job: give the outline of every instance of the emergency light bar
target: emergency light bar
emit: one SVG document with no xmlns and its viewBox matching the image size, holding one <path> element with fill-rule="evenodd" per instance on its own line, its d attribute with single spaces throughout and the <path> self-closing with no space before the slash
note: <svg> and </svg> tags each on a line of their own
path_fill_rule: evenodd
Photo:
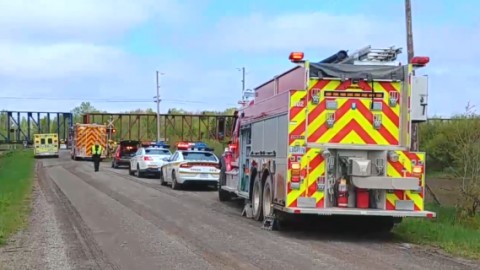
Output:
<svg viewBox="0 0 480 270">
<path fill-rule="evenodd" d="M 196 142 L 194 145 L 195 148 L 207 148 L 208 146 L 206 143 L 202 142 Z"/>
<path fill-rule="evenodd" d="M 415 66 L 421 67 L 427 65 L 429 63 L 430 59 L 429 57 L 418 56 L 411 58 L 411 63 L 414 67 Z"/>
<path fill-rule="evenodd" d="M 139 144 L 143 147 L 147 147 L 153 144 L 152 143 L 151 141 L 143 141 Z"/>
<path fill-rule="evenodd" d="M 186 150 L 192 147 L 194 144 L 190 142 L 181 142 L 177 143 L 177 149 L 182 150 Z"/>
<path fill-rule="evenodd" d="M 207 144 L 203 142 L 195 142 L 197 143 L 191 142 L 181 142 L 177 143 L 177 149 L 180 150 L 198 150 L 211 151 L 215 151 L 211 148 L 209 148 Z"/>
<path fill-rule="evenodd" d="M 302 52 L 292 52 L 289 57 L 289 60 L 293 62 L 297 62 L 302 61 L 304 57 L 304 53 Z"/>
<path fill-rule="evenodd" d="M 153 142 L 150 144 L 154 147 L 161 148 L 170 148 L 170 145 L 165 143 L 164 141 L 159 141 L 157 142 Z"/>
</svg>

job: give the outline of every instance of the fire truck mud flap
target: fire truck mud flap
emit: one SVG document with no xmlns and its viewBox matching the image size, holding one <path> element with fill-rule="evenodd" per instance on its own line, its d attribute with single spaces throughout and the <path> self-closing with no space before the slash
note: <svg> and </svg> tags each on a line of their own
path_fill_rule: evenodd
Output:
<svg viewBox="0 0 480 270">
<path fill-rule="evenodd" d="M 342 208 L 329 208 L 325 209 L 305 208 L 290 208 L 274 205 L 274 208 L 280 211 L 292 214 L 299 214 L 322 215 L 339 215 L 362 216 L 377 216 L 400 217 L 413 217 L 434 218 L 436 217 L 436 213 L 428 211 L 402 211 L 396 210 L 394 211 L 390 210 L 368 209 Z"/>
</svg>

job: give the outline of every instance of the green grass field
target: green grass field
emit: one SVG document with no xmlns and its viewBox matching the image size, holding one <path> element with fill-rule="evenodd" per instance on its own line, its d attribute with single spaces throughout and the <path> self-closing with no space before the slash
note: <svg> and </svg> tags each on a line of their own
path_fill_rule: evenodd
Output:
<svg viewBox="0 0 480 270">
<path fill-rule="evenodd" d="M 447 252 L 454 255 L 475 259 L 480 259 L 480 217 L 478 216 L 472 220 L 464 221 L 466 220 L 459 221 L 456 217 L 456 212 L 454 208 L 448 207 L 440 207 L 433 205 L 427 205 L 427 209 L 437 213 L 437 219 L 435 220 L 408 218 L 404 220 L 394 231 L 400 240 L 421 244 L 425 244 L 441 248 Z"/>
<path fill-rule="evenodd" d="M 0 244 L 4 244 L 8 237 L 22 228 L 27 224 L 30 211 L 30 204 L 35 161 L 31 151 L 27 151 L 19 150 L 20 151 L 8 152 L 0 156 Z"/>
</svg>

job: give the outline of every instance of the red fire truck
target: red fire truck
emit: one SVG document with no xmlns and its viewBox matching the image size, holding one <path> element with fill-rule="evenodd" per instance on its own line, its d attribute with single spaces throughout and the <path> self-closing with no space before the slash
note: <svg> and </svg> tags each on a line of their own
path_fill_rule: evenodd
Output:
<svg viewBox="0 0 480 270">
<path fill-rule="evenodd" d="M 401 65 L 396 58 L 402 52 L 399 48 L 374 49 L 369 46 L 350 55 L 344 50 L 320 62 L 305 61 L 303 52 L 293 52 L 289 59 L 295 64 L 293 68 L 277 76 L 256 88 L 254 99 L 247 102 L 235 113 L 232 142 L 223 154 L 219 193 L 219 201 L 226 201 L 234 197 L 244 198 L 246 202 L 244 212 L 248 216 L 264 222 L 263 227 L 272 229 L 279 217 L 286 213 L 294 215 L 346 215 L 367 217 L 379 225 L 378 230 L 389 230 L 404 217 L 434 218 L 436 214 L 425 210 L 424 204 L 425 188 L 425 153 L 410 151 L 412 122 L 426 122 L 427 76 L 413 76 L 413 70 L 423 67 L 429 62 L 429 57 L 414 57 L 409 65 Z"/>
</svg>

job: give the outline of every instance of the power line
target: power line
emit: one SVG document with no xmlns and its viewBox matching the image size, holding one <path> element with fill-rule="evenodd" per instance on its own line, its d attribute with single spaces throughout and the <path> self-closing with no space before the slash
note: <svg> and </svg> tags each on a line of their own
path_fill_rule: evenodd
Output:
<svg viewBox="0 0 480 270">
<path fill-rule="evenodd" d="M 79 98 L 67 98 L 45 97 L 26 97 L 4 96 L 0 96 L 0 99 L 21 100 L 40 100 L 55 101 L 53 100 L 60 101 L 91 101 L 111 103 L 151 103 L 152 101 L 148 99 L 113 99 Z M 162 99 L 162 101 L 169 102 L 173 102 L 183 104 L 190 103 L 203 104 L 207 104 L 218 103 L 215 101 L 208 102 L 204 101 L 185 100 L 177 99 Z"/>
</svg>

